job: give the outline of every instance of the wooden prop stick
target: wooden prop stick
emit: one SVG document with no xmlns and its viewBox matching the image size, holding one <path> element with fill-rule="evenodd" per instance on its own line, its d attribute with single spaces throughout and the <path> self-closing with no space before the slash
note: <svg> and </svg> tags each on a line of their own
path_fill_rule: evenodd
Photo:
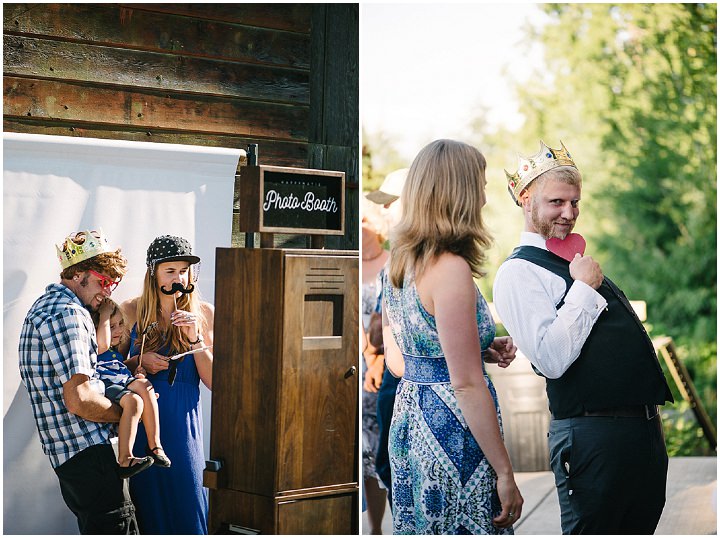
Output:
<svg viewBox="0 0 720 538">
<path fill-rule="evenodd" d="M 192 293 L 195 287 L 191 282 L 187 287 L 183 287 L 183 285 L 179 282 L 174 282 L 172 285 L 170 290 L 166 290 L 164 286 L 159 287 L 161 292 L 166 295 L 172 295 L 174 303 L 175 310 L 173 311 L 178 311 L 176 294 L 179 292 L 185 294 Z M 178 327 L 178 331 L 180 332 L 180 327 Z"/>
<path fill-rule="evenodd" d="M 144 346 L 147 333 L 151 330 L 158 324 L 157 322 L 153 322 L 144 330 L 142 334 L 142 338 L 140 354 L 138 360 L 138 367 L 139 369 L 142 365 L 142 357 L 144 350 Z"/>
<path fill-rule="evenodd" d="M 144 351 L 144 347 L 146 336 L 146 334 L 143 334 L 142 339 L 141 347 L 138 362 L 138 368 L 142 368 L 142 356 Z"/>
<path fill-rule="evenodd" d="M 176 282 L 172 285 L 170 290 L 166 290 L 164 286 L 160 287 L 161 292 L 166 295 L 172 295 L 174 301 L 175 309 L 177 311 L 177 303 L 176 294 L 178 291 L 185 294 L 190 293 L 194 290 L 194 284 L 189 284 L 187 288 L 184 288 L 180 282 Z"/>
<path fill-rule="evenodd" d="M 200 348 L 196 349 L 192 349 L 188 351 L 174 355 L 168 358 L 168 362 L 179 359 L 179 358 L 184 356 L 185 355 L 204 351 L 212 348 L 214 346 L 211 345 L 207 346 L 203 346 Z"/>
</svg>

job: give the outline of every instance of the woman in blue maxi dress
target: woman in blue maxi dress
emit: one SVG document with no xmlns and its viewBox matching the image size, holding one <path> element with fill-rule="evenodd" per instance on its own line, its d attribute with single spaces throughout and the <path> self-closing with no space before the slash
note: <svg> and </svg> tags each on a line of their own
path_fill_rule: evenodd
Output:
<svg viewBox="0 0 720 538">
<path fill-rule="evenodd" d="M 136 508 L 138 524 L 143 534 L 207 534 L 208 492 L 202 483 L 205 460 L 203 452 L 203 426 L 199 384 L 200 380 L 193 355 L 187 355 L 178 363 L 176 377 L 171 387 L 168 382 L 168 370 L 162 370 L 156 374 L 146 375 L 159 395 L 158 402 L 161 441 L 165 452 L 172 462 L 171 468 L 163 468 L 154 465 L 130 479 L 130 493 Z M 140 422 L 133 453 L 144 455 L 148 444 L 145 429 Z M 136 342 L 136 329 L 133 327 L 132 342 Z M 159 354 L 168 354 L 166 350 L 161 350 Z"/>
<path fill-rule="evenodd" d="M 203 486 L 204 455 L 200 381 L 211 390 L 212 384 L 214 308 L 201 300 L 195 286 L 199 257 L 193 255 L 190 243 L 181 237 L 162 236 L 155 239 L 148 249 L 146 262 L 148 267 L 141 296 L 123 303 L 122 308 L 128 325 L 132 327 L 129 357 L 125 364 L 134 372 L 140 366 L 159 396 L 158 401 L 161 447 L 149 446 L 142 423 L 138 429 L 134 453 L 153 455 L 153 449 L 162 448 L 172 463 L 170 467 L 162 467 L 158 462 L 130 479 L 130 490 L 141 534 L 208 534 L 208 491 Z M 168 361 L 169 357 L 182 352 L 187 353 L 179 360 Z"/>
</svg>

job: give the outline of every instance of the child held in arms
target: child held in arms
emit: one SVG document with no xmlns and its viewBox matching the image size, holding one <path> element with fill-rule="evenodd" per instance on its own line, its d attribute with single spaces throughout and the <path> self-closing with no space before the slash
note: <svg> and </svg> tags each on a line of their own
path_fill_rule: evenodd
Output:
<svg viewBox="0 0 720 538">
<path fill-rule="evenodd" d="M 134 377 L 123 361 L 123 355 L 118 350 L 125 336 L 124 318 L 121 309 L 112 299 L 106 298 L 93 318 L 97 331 L 98 355 L 97 373 L 105 386 L 105 396 L 121 406 L 122 414 L 118 427 L 118 474 L 123 478 L 128 478 L 154 464 L 163 467 L 171 467 L 171 461 L 166 455 L 160 443 L 159 418 L 155 392 L 151 383 L 145 378 L 143 369 L 139 367 Z M 131 453 L 141 417 L 153 447 L 147 447 L 147 457 L 136 457 Z"/>
</svg>

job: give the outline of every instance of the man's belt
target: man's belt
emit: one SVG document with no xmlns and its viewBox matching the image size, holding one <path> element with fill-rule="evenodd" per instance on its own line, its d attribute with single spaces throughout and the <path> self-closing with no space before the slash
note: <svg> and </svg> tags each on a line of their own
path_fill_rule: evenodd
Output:
<svg viewBox="0 0 720 538">
<path fill-rule="evenodd" d="M 584 412 L 582 416 L 597 417 L 644 417 L 648 420 L 655 418 L 659 413 L 658 405 L 636 405 L 634 406 L 623 406 Z"/>
</svg>

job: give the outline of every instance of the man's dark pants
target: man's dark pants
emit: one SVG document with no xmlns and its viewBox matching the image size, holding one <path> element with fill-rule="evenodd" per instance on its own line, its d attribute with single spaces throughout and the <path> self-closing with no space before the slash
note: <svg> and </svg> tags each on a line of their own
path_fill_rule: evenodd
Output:
<svg viewBox="0 0 720 538">
<path fill-rule="evenodd" d="M 549 435 L 550 458 L 560 503 L 562 534 L 653 534 L 660 518 L 665 502 L 668 460 L 660 416 L 649 420 L 644 417 L 593 417 L 571 418 L 551 421 Z"/>
<path fill-rule="evenodd" d="M 61 491 L 66 504 L 77 517 L 80 534 L 139 534 L 134 509 L 127 486 L 117 473 L 117 465 L 115 455 L 110 444 L 92 446 L 80 452 L 55 469 L 60 482 Z"/>
</svg>

